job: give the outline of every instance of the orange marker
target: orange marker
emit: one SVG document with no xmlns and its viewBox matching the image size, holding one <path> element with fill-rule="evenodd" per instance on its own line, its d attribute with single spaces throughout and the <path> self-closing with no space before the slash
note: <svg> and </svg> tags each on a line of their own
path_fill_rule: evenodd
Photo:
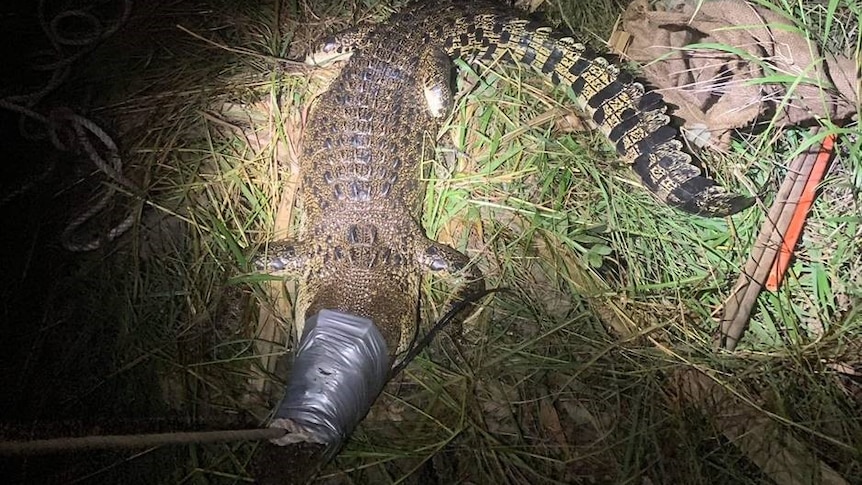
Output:
<svg viewBox="0 0 862 485">
<path fill-rule="evenodd" d="M 794 249 L 811 206 L 815 197 L 816 189 L 823 177 L 824 173 L 832 154 L 835 136 L 831 134 L 825 137 L 820 150 L 801 194 L 786 232 L 782 239 L 782 244 L 777 256 L 772 265 L 766 285 L 767 290 L 776 291 L 781 283 L 790 261 Z"/>
</svg>

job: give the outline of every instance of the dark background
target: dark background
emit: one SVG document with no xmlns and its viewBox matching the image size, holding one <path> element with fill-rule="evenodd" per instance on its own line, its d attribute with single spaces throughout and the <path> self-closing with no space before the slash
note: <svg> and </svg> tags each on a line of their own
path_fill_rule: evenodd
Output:
<svg viewBox="0 0 862 485">
<path fill-rule="evenodd" d="M 59 240 L 63 228 L 90 199 L 91 190 L 83 176 L 96 170 L 79 154 L 56 150 L 47 139 L 33 140 L 23 137 L 19 125 L 20 115 L 0 107 L 0 263 L 0 433 L 7 439 L 168 430 L 172 421 L 151 397 L 159 395 L 153 367 L 144 363 L 122 373 L 122 378 L 111 378 L 120 363 L 116 358 L 118 348 L 129 344 L 122 325 L 113 317 L 111 298 L 99 301 L 87 287 L 96 278 L 110 274 L 111 249 L 79 254 L 64 250 Z M 135 452 L 94 452 L 42 457 L 0 458 L 0 483 L 162 483 L 168 481 L 177 450 L 158 450 L 130 460 Z M 50 74 L 30 69 L 39 52 L 51 47 L 36 18 L 37 1 L 0 2 L 0 99 L 33 92 L 46 84 Z M 68 82 L 38 103 L 34 109 L 45 116 L 57 107 L 67 107 L 86 115 L 86 100 L 81 98 L 79 71 L 75 65 Z M 26 191 L 6 201 L 8 195 L 37 181 Z M 36 122 L 30 128 L 41 128 Z"/>
</svg>

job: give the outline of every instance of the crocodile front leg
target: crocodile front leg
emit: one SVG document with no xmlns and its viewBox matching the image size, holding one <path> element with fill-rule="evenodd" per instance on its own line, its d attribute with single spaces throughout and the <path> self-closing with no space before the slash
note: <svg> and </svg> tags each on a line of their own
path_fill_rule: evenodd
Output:
<svg viewBox="0 0 862 485">
<path fill-rule="evenodd" d="M 426 238 L 424 246 L 420 247 L 416 257 L 426 274 L 444 272 L 449 275 L 448 281 L 457 288 L 449 298 L 444 315 L 465 300 L 471 299 L 485 290 L 485 284 L 482 272 L 475 264 L 470 264 L 470 258 L 455 249 Z M 456 336 L 460 334 L 464 315 L 454 320 L 449 331 Z"/>
<path fill-rule="evenodd" d="M 274 276 L 296 278 L 304 276 L 308 269 L 313 256 L 311 252 L 312 248 L 308 244 L 292 239 L 287 239 L 268 244 L 264 253 L 251 261 L 256 271 Z M 294 329 L 297 336 L 301 336 L 305 326 L 304 310 L 304 304 L 298 301 L 297 317 L 294 321 Z M 300 293 L 300 298 L 306 297 L 304 293 Z"/>
<path fill-rule="evenodd" d="M 269 244 L 266 252 L 263 256 L 259 256 L 253 260 L 253 265 L 257 271 L 262 272 L 276 276 L 300 276 L 311 256 L 309 249 L 306 244 L 293 240 L 283 240 Z"/>
</svg>

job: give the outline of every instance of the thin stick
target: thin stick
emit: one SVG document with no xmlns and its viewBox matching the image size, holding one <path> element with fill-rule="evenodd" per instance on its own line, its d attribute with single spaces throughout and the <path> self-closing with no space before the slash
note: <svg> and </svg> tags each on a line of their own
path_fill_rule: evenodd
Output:
<svg viewBox="0 0 862 485">
<path fill-rule="evenodd" d="M 254 440 L 267 440 L 281 438 L 288 432 L 284 429 L 280 428 L 258 428 L 260 429 L 229 430 L 202 432 L 190 432 L 126 435 L 110 435 L 60 438 L 25 441 L 12 441 L 0 442 L 0 456 L 7 455 L 34 455 L 76 452 L 91 450 L 146 448 L 167 445 L 176 445 L 196 443 L 205 443 Z"/>
</svg>

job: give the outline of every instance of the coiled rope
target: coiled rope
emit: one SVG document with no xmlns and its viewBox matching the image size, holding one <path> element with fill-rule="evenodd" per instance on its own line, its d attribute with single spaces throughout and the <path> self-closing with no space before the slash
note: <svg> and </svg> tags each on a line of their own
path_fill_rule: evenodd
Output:
<svg viewBox="0 0 862 485">
<path fill-rule="evenodd" d="M 134 223 L 136 216 L 133 211 L 104 234 L 79 243 L 74 233 L 84 224 L 106 208 L 116 193 L 118 186 L 133 194 L 141 194 L 140 190 L 123 175 L 123 164 L 117 145 L 109 135 L 94 122 L 68 108 L 53 108 L 47 116 L 39 111 L 38 105 L 48 95 L 62 85 L 75 62 L 91 51 L 102 41 L 114 34 L 129 19 L 133 0 L 119 0 L 119 12 L 114 19 L 102 20 L 93 11 L 105 1 L 95 0 L 87 7 L 59 11 L 48 19 L 44 0 L 40 0 L 37 12 L 39 23 L 51 45 L 51 49 L 37 53 L 37 57 L 48 60 L 31 66 L 33 70 L 50 72 L 50 76 L 46 84 L 34 92 L 0 98 L 0 107 L 20 114 L 19 128 L 25 139 L 38 140 L 46 137 L 57 151 L 71 151 L 84 154 L 111 182 L 95 203 L 67 224 L 61 236 L 62 245 L 69 251 L 90 251 L 98 248 L 105 242 L 113 241 L 129 229 Z M 39 177 L 5 195 L 0 201 L 2 205 L 26 192 L 46 178 L 56 166 L 51 162 Z M 42 125 L 44 132 L 36 132 L 32 122 Z M 71 140 L 61 139 L 63 133 L 74 133 Z M 92 142 L 98 140 L 98 145 Z"/>
</svg>

